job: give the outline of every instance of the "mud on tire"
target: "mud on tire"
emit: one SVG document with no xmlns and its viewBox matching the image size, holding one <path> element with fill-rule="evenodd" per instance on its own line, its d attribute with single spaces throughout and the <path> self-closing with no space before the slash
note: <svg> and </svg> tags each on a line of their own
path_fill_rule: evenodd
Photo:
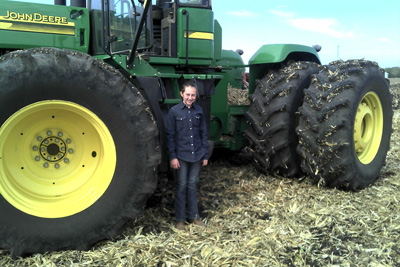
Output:
<svg viewBox="0 0 400 267">
<path fill-rule="evenodd" d="M 295 177 L 301 175 L 300 164 L 300 159 L 296 153 L 296 149 L 298 141 L 295 131 L 298 122 L 296 112 L 302 101 L 303 90 L 309 86 L 312 74 L 318 73 L 319 69 L 319 65 L 311 62 L 290 62 L 286 67 L 276 71 L 272 71 L 261 79 L 257 81 L 257 87 L 255 91 L 249 98 L 251 102 L 249 110 L 246 115 L 249 126 L 244 134 L 250 142 L 249 150 L 257 169 L 265 173 L 275 174 L 286 177 Z"/>
<path fill-rule="evenodd" d="M 301 168 L 320 184 L 335 187 L 356 190 L 364 188 L 377 178 L 384 163 L 389 146 L 392 127 L 392 103 L 387 81 L 384 77 L 384 72 L 373 62 L 362 60 L 351 60 L 346 62 L 336 61 L 325 67 L 312 80 L 310 87 L 304 91 L 304 102 L 300 109 L 300 121 L 296 131 L 299 137 L 299 145 L 297 150 L 302 158 Z"/>
</svg>

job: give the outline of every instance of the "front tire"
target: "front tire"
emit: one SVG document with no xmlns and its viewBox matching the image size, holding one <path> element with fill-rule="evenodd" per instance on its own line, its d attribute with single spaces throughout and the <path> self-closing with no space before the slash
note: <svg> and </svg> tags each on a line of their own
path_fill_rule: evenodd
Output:
<svg viewBox="0 0 400 267">
<path fill-rule="evenodd" d="M 15 256 L 65 249 L 86 249 L 99 240 L 115 237 L 127 221 L 139 215 L 145 204 L 148 195 L 154 191 L 156 184 L 156 167 L 160 160 L 156 123 L 149 111 L 148 105 L 137 89 L 122 75 L 112 67 L 88 55 L 74 51 L 46 48 L 39 48 L 10 53 L 0 58 L 0 139 L 0 247 L 8 250 Z"/>
<path fill-rule="evenodd" d="M 387 81 L 384 77 L 384 72 L 373 62 L 362 60 L 352 60 L 344 62 L 337 61 L 323 68 L 319 74 L 314 78 L 310 87 L 305 92 L 304 102 L 300 110 L 300 123 L 297 129 L 299 140 L 298 152 L 303 157 L 301 168 L 319 183 L 328 186 L 356 190 L 364 188 L 373 182 L 379 175 L 381 169 L 385 162 L 386 156 L 389 149 L 393 114 L 391 97 Z"/>
</svg>

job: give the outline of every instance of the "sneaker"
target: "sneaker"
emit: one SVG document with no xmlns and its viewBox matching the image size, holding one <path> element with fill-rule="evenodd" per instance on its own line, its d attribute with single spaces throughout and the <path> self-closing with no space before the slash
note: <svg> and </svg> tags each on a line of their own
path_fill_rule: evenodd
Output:
<svg viewBox="0 0 400 267">
<path fill-rule="evenodd" d="M 201 226 L 205 226 L 205 224 L 199 219 L 194 219 L 193 222 L 194 225 Z"/>
<path fill-rule="evenodd" d="M 177 228 L 175 229 L 181 230 L 185 230 L 185 226 L 184 222 L 176 222 L 175 226 Z"/>
</svg>

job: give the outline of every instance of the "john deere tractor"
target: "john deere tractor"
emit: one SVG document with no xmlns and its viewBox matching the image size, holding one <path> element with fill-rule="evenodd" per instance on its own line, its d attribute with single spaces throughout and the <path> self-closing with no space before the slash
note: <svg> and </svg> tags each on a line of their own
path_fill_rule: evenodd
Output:
<svg viewBox="0 0 400 267">
<path fill-rule="evenodd" d="M 15 256 L 65 249 L 87 249 L 99 240 L 115 237 L 120 233 L 125 223 L 139 215 L 148 198 L 155 191 L 158 173 L 169 171 L 164 118 L 173 105 L 180 102 L 179 86 L 187 80 L 193 80 L 198 86 L 198 102 L 205 112 L 212 147 L 238 151 L 244 149 L 249 152 L 257 168 L 263 173 L 288 177 L 311 176 L 317 182 L 326 186 L 356 190 L 366 187 L 378 177 L 389 147 L 392 115 L 391 98 L 383 72 L 376 63 L 364 60 L 339 61 L 322 66 L 316 49 L 308 46 L 287 44 L 261 46 L 246 66 L 237 52 L 222 49 L 222 28 L 214 16 L 210 0 L 141 1 L 133 0 L 106 0 L 70 1 L 56 0 L 53 5 L 38 4 L 3 0 L 0 4 L 0 246 Z M 245 67 L 249 68 L 249 105 L 228 104 L 227 98 L 231 88 L 241 88 Z"/>
</svg>

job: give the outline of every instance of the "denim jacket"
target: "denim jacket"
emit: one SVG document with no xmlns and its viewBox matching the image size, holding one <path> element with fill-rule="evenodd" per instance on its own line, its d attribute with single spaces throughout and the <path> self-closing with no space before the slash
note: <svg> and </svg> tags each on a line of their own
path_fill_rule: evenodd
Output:
<svg viewBox="0 0 400 267">
<path fill-rule="evenodd" d="M 196 162 L 204 159 L 208 159 L 209 153 L 208 133 L 205 118 L 202 109 L 199 105 L 193 104 L 190 109 L 182 102 L 172 107 L 168 114 L 167 123 L 167 141 L 170 160 L 177 158 L 189 162 Z"/>
</svg>

